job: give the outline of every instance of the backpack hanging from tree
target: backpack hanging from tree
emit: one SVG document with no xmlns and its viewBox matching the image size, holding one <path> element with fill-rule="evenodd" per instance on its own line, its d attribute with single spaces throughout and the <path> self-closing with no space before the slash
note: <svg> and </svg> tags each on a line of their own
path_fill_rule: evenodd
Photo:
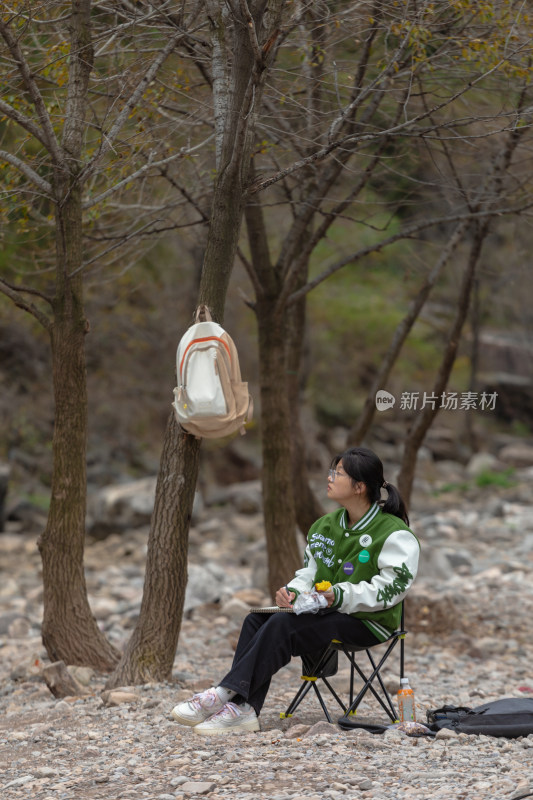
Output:
<svg viewBox="0 0 533 800">
<path fill-rule="evenodd" d="M 177 386 L 174 390 L 173 408 L 178 422 L 188 432 L 199 438 L 222 438 L 239 431 L 245 433 L 244 424 L 252 419 L 253 403 L 248 391 L 248 384 L 242 381 L 237 350 L 232 339 L 222 326 L 213 321 L 207 306 L 201 304 L 196 311 L 195 322 L 187 331 L 179 342 L 176 359 Z"/>
</svg>

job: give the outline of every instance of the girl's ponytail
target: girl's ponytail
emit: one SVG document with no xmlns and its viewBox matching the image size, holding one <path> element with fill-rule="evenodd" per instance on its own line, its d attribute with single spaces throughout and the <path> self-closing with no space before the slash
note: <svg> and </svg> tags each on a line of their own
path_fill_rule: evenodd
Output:
<svg viewBox="0 0 533 800">
<path fill-rule="evenodd" d="M 409 521 L 406 506 L 397 488 L 384 480 L 383 465 L 378 456 L 371 449 L 364 447 L 351 447 L 333 459 L 331 466 L 335 469 L 337 465 L 341 460 L 346 473 L 355 482 L 361 482 L 365 484 L 369 501 L 380 505 L 385 513 L 389 513 L 401 519 L 409 526 Z M 385 501 L 381 501 L 381 489 L 385 489 L 389 496 Z"/>
<path fill-rule="evenodd" d="M 409 520 L 407 510 L 404 502 L 397 488 L 393 485 L 385 481 L 384 480 L 382 487 L 387 491 L 388 496 L 382 506 L 384 513 L 389 513 L 400 518 L 409 526 Z"/>
</svg>

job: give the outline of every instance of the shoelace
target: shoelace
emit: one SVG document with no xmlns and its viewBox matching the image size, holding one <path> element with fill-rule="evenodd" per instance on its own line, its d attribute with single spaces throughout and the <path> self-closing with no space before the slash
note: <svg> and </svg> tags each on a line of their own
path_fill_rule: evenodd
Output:
<svg viewBox="0 0 533 800">
<path fill-rule="evenodd" d="M 208 691 L 210 690 L 204 692 L 193 695 L 193 697 L 190 703 L 196 711 L 210 708 L 214 705 L 218 698 L 216 691 Z"/>
<path fill-rule="evenodd" d="M 229 701 L 217 712 L 210 718 L 213 719 L 217 717 L 226 718 L 235 718 L 242 715 L 242 710 L 233 702 Z"/>
</svg>

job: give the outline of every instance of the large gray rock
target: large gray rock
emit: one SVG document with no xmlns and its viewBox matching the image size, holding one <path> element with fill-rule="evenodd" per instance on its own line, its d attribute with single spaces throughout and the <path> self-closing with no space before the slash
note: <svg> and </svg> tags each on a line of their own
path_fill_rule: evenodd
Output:
<svg viewBox="0 0 533 800">
<path fill-rule="evenodd" d="M 426 450 L 430 452 L 433 460 L 437 461 L 444 460 L 448 461 L 451 460 L 462 464 L 466 464 L 470 457 L 470 453 L 469 449 L 460 438 L 456 431 L 449 428 L 432 426 L 429 430 L 425 438 L 424 443 Z"/>
<path fill-rule="evenodd" d="M 507 465 L 514 467 L 520 468 L 533 466 L 533 446 L 518 441 L 517 443 L 508 445 L 502 448 L 499 452 L 499 459 Z"/>
<path fill-rule="evenodd" d="M 6 517 L 8 521 L 8 528 L 19 533 L 39 533 L 44 529 L 47 519 L 47 511 L 42 507 L 31 501 L 23 499 L 18 501 L 13 505 L 8 507 Z"/>
<path fill-rule="evenodd" d="M 224 597 L 228 597 L 232 593 L 224 570 L 221 566 L 214 562 L 209 562 L 203 565 L 189 564 L 188 569 L 188 578 L 184 602 L 184 610 L 185 612 L 198 606 L 219 601 Z"/>
<path fill-rule="evenodd" d="M 520 421 L 530 426 L 533 422 L 533 381 L 531 376 L 518 373 L 502 372 L 485 376 L 485 383 L 482 390 L 488 395 L 495 395 L 494 411 L 488 413 L 493 413 L 499 418 L 509 422 Z"/>
<path fill-rule="evenodd" d="M 425 546 L 421 548 L 418 571 L 417 577 L 421 579 L 444 581 L 448 580 L 454 573 L 453 568 L 447 556 L 448 554 L 445 548 L 426 544 Z"/>
<path fill-rule="evenodd" d="M 503 470 L 505 468 L 496 456 L 485 451 L 474 454 L 471 458 L 466 467 L 466 474 L 470 477 L 476 477 L 487 471 L 495 472 Z"/>
<path fill-rule="evenodd" d="M 220 611 L 221 615 L 228 618 L 233 622 L 242 623 L 244 619 L 249 612 L 250 608 L 248 604 L 236 597 L 233 597 L 222 604 Z"/>
<path fill-rule="evenodd" d="M 260 480 L 253 480 L 214 489 L 210 491 L 207 500 L 207 506 L 226 505 L 231 505 L 241 514 L 254 514 L 260 511 L 262 507 L 262 492 Z"/>
<path fill-rule="evenodd" d="M 88 498 L 87 532 L 96 539 L 103 539 L 113 533 L 120 533 L 126 530 L 148 525 L 153 511 L 157 478 L 154 476 L 109 486 L 102 488 Z M 196 492 L 193 510 L 193 517 L 198 513 L 202 504 L 200 495 Z"/>
</svg>

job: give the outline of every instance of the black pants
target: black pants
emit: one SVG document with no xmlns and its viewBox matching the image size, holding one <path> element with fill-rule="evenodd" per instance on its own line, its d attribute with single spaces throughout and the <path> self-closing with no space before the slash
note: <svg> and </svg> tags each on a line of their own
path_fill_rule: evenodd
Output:
<svg viewBox="0 0 533 800">
<path fill-rule="evenodd" d="M 324 610 L 316 614 L 297 614 L 284 613 L 262 614 L 248 614 L 242 627 L 231 669 L 219 684 L 238 693 L 237 701 L 244 700 L 250 704 L 258 715 L 264 703 L 272 676 L 294 656 L 320 652 L 334 638 L 348 644 L 372 646 L 379 642 L 361 620 L 334 610 Z"/>
</svg>

